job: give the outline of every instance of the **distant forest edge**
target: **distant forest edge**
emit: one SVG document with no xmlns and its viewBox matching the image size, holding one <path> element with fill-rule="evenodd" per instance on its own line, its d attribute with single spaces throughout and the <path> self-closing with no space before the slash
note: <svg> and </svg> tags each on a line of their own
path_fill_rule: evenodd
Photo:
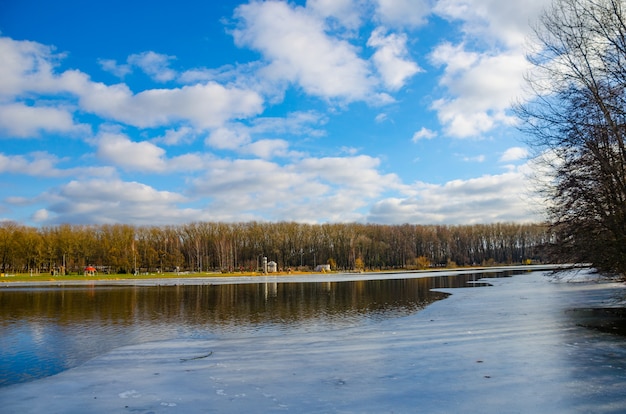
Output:
<svg viewBox="0 0 626 414">
<path fill-rule="evenodd" d="M 0 224 L 0 271 L 4 274 L 34 273 L 79 274 L 92 267 L 102 273 L 169 272 L 176 271 L 209 272 L 258 271 L 263 256 L 276 263 L 279 270 L 312 270 L 319 264 L 330 264 L 332 270 L 381 270 L 504 264 L 543 263 L 548 260 L 546 249 L 552 237 L 546 225 L 505 223 L 466 225 L 431 225 L 325 224 L 314 225 L 289 222 L 267 223 L 256 222 L 240 223 L 198 222 L 181 225 L 160 226 L 104 225 L 64 225 L 36 228 L 5 221 Z"/>
</svg>

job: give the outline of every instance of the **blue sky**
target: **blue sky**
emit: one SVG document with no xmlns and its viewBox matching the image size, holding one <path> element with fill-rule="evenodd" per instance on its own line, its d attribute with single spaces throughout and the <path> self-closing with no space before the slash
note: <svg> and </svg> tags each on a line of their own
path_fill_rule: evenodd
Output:
<svg viewBox="0 0 626 414">
<path fill-rule="evenodd" d="M 389 224 L 463 224 L 541 220 L 527 178 L 533 169 L 510 106 L 523 95 L 523 75 L 529 68 L 524 57 L 530 25 L 548 1 L 504 2 L 497 0 L 340 0 L 220 2 L 195 1 L 105 2 L 22 0 L 0 0 L 0 218 L 31 225 L 128 223 L 138 225 L 180 224 L 195 221 L 232 221 L 365 222 Z"/>
</svg>

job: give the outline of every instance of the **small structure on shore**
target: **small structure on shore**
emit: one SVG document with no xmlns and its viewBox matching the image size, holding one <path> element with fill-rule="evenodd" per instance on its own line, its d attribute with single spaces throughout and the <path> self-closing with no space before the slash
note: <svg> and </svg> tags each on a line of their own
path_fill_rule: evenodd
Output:
<svg viewBox="0 0 626 414">
<path fill-rule="evenodd" d="M 84 270 L 84 275 L 87 276 L 95 276 L 95 275 L 97 272 L 96 268 L 92 266 L 86 266 Z"/>
<path fill-rule="evenodd" d="M 331 270 L 331 265 L 329 264 L 320 264 L 315 267 L 315 272 L 323 272 L 323 273 L 332 271 Z"/>
<path fill-rule="evenodd" d="M 272 273 L 277 272 L 277 263 L 273 261 L 271 261 L 267 263 L 267 271 L 268 273 Z"/>
</svg>

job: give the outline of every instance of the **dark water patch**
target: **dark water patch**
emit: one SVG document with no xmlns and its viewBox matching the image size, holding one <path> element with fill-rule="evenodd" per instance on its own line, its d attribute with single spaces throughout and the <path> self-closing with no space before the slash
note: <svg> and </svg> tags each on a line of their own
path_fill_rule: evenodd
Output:
<svg viewBox="0 0 626 414">
<path fill-rule="evenodd" d="M 624 336 L 626 336 L 626 308 L 622 307 L 607 307 L 605 308 L 584 308 L 567 310 L 567 314 L 572 317 L 576 325 L 608 333 Z"/>
</svg>

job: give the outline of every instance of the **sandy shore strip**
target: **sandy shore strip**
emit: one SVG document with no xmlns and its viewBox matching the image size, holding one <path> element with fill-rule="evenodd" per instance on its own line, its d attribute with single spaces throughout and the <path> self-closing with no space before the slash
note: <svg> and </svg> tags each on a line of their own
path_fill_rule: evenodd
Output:
<svg viewBox="0 0 626 414">
<path fill-rule="evenodd" d="M 618 413 L 626 410 L 626 338 L 584 327 L 569 313 L 570 309 L 624 306 L 626 287 L 623 283 L 578 282 L 580 275 L 556 280 L 539 271 L 509 278 L 489 279 L 493 287 L 446 290 L 453 295 L 412 315 L 323 332 L 239 337 L 218 337 L 206 339 L 179 339 L 118 348 L 79 367 L 52 377 L 0 389 L 0 411 L 4 413 L 107 413 L 116 412 L 169 413 L 246 412 L 440 413 L 461 412 L 499 413 Z"/>
<path fill-rule="evenodd" d="M 135 278 L 114 279 L 80 278 L 73 280 L 56 280 L 29 282 L 31 281 L 13 281 L 9 278 L 0 279 L 0 288 L 43 286 L 57 287 L 72 286 L 160 286 L 193 285 L 211 285 L 257 283 L 316 282 L 339 282 L 346 281 L 421 278 L 441 276 L 450 276 L 477 273 L 493 273 L 517 271 L 538 271 L 564 269 L 574 266 L 569 264 L 545 264 L 541 265 L 527 265 L 505 266 L 479 267 L 452 269 L 406 271 L 331 273 L 314 273 L 293 275 L 285 274 L 275 275 L 237 276 L 233 275 L 225 276 L 219 275 L 204 277 L 190 277 L 183 273 L 178 277 L 161 278 L 148 276 Z"/>
</svg>

